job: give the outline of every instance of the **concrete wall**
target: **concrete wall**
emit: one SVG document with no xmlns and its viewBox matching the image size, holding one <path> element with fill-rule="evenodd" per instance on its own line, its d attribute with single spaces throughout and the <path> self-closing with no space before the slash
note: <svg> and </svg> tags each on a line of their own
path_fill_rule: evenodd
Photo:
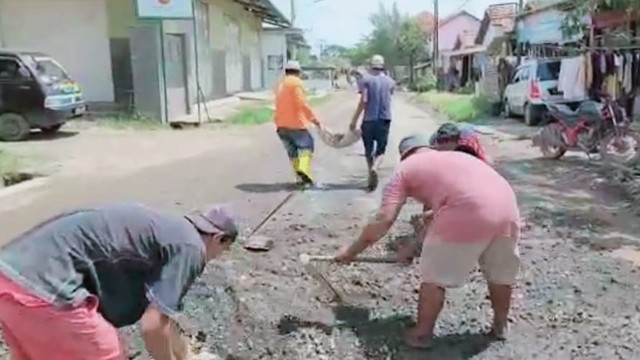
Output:
<svg viewBox="0 0 640 360">
<path fill-rule="evenodd" d="M 453 19 L 439 27 L 438 40 L 438 47 L 440 51 L 449 50 L 453 49 L 459 34 L 466 32 L 477 32 L 480 27 L 480 22 L 479 20 L 467 15 L 462 15 Z"/>
<path fill-rule="evenodd" d="M 265 89 L 273 89 L 279 80 L 283 75 L 283 68 L 276 68 L 270 67 L 269 57 L 274 56 L 282 56 L 282 66 L 286 60 L 287 48 L 286 37 L 283 31 L 265 31 L 262 35 L 262 45 L 264 80 Z"/>
<path fill-rule="evenodd" d="M 477 19 L 464 14 L 455 18 L 440 26 L 438 30 L 438 48 L 441 55 L 440 66 L 446 69 L 449 67 L 449 57 L 445 55 L 447 51 L 451 50 L 455 45 L 458 35 L 467 32 L 477 33 L 480 27 L 481 22 Z"/>
<path fill-rule="evenodd" d="M 4 47 L 30 49 L 46 53 L 58 60 L 74 79 L 80 83 L 87 101 L 112 101 L 114 97 L 108 34 L 107 0 L 0 0 L 0 38 Z"/>
<path fill-rule="evenodd" d="M 205 100 L 210 100 L 223 97 L 228 95 L 226 72 L 228 67 L 226 63 L 225 28 L 225 15 L 231 18 L 240 26 L 240 50 L 242 62 L 241 66 L 237 66 L 238 76 L 242 77 L 245 90 L 261 88 L 263 82 L 250 81 L 257 69 L 261 73 L 257 75 L 262 81 L 262 65 L 255 67 L 255 58 L 260 57 L 261 21 L 238 4 L 229 0 L 207 0 L 203 6 L 201 1 L 197 1 L 197 12 L 199 89 L 196 83 L 196 59 L 194 46 L 193 25 L 189 20 L 166 20 L 162 23 L 165 34 L 181 34 L 185 36 L 186 44 L 185 50 L 187 79 L 187 91 L 191 111 L 199 96 Z M 117 98 L 126 98 L 132 87 L 130 38 L 133 26 L 152 23 L 152 21 L 137 21 L 134 0 L 108 0 L 108 30 L 112 62 L 114 63 L 113 80 L 116 85 Z"/>
</svg>

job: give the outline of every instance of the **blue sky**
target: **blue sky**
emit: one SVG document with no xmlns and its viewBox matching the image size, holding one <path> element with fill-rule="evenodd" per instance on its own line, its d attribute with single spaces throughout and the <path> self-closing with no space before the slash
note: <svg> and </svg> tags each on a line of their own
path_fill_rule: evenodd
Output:
<svg viewBox="0 0 640 360">
<path fill-rule="evenodd" d="M 349 46 L 354 44 L 372 29 L 368 19 L 369 14 L 377 10 L 377 0 L 322 0 L 318 3 L 313 0 L 295 0 L 297 13 L 296 26 L 302 28 L 306 31 L 305 35 L 309 43 L 315 48 L 322 42 L 329 44 L 337 44 Z M 509 0 L 440 0 L 439 9 L 441 18 L 462 9 L 466 10 L 480 18 L 488 5 L 492 4 L 509 2 Z M 425 10 L 433 11 L 433 0 L 396 0 L 401 12 L 415 14 Z M 280 10 L 288 18 L 290 14 L 290 0 L 271 0 Z M 393 4 L 394 0 L 378 0 L 388 7 Z"/>
</svg>

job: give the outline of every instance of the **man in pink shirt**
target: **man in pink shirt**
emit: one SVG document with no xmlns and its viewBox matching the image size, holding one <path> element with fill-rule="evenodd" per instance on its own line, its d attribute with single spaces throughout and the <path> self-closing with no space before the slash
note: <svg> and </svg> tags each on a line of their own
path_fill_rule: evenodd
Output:
<svg viewBox="0 0 640 360">
<path fill-rule="evenodd" d="M 518 273 L 520 263 L 517 243 L 519 236 L 519 212 L 515 194 L 509 183 L 491 167 L 480 160 L 467 154 L 454 151 L 438 151 L 430 149 L 428 139 L 417 136 L 411 136 L 402 140 L 399 146 L 401 163 L 384 190 L 382 203 L 376 218 L 366 226 L 357 241 L 342 250 L 335 258 L 342 263 L 349 263 L 360 253 L 383 237 L 394 223 L 407 198 L 413 198 L 432 210 L 433 217 L 424 237 L 419 268 L 422 280 L 419 295 L 417 325 L 408 331 L 405 338 L 408 345 L 416 347 L 428 347 L 433 336 L 434 326 L 445 300 L 445 289 L 462 286 L 478 261 L 488 283 L 490 297 L 494 314 L 492 333 L 499 339 L 504 339 L 510 305 L 512 289 Z M 406 261 L 408 253 L 415 253 L 415 248 L 406 247 L 398 252 L 400 261 Z"/>
</svg>

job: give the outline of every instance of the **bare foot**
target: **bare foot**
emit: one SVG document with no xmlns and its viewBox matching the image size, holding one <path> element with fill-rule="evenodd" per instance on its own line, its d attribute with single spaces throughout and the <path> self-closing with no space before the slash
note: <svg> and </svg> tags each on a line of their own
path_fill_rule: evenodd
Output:
<svg viewBox="0 0 640 360">
<path fill-rule="evenodd" d="M 496 326 L 494 325 L 490 331 L 490 335 L 494 337 L 499 341 L 503 341 L 507 340 L 508 331 L 507 326 Z"/>
<path fill-rule="evenodd" d="M 414 327 L 406 332 L 404 339 L 407 346 L 414 348 L 422 349 L 426 349 L 430 348 L 433 335 L 431 334 L 426 334 L 418 328 Z"/>
</svg>

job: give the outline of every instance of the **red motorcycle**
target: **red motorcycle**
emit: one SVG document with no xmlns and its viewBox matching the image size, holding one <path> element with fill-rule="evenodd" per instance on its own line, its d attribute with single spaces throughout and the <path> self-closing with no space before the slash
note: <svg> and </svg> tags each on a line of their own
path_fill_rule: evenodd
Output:
<svg viewBox="0 0 640 360">
<path fill-rule="evenodd" d="M 623 163 L 636 161 L 640 155 L 640 135 L 629 127 L 631 123 L 624 111 L 617 103 L 606 96 L 602 102 L 590 100 L 582 102 L 575 112 L 565 105 L 559 104 L 545 104 L 548 111 L 543 121 L 543 126 L 532 139 L 534 146 L 539 147 L 545 158 L 559 159 L 568 151 L 572 150 L 585 152 L 590 160 L 593 153 L 599 153 L 604 161 Z"/>
</svg>

